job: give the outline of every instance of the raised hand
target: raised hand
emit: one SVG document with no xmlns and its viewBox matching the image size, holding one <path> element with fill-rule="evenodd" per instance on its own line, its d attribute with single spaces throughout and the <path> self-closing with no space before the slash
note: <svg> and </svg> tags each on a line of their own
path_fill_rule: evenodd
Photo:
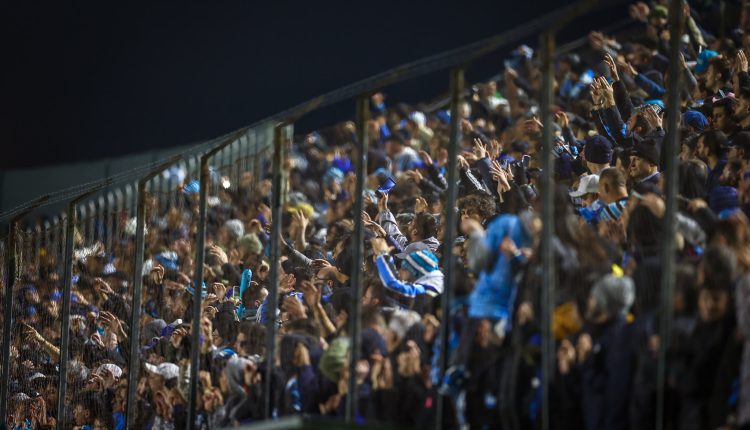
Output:
<svg viewBox="0 0 750 430">
<path fill-rule="evenodd" d="M 610 72 L 610 75 L 614 82 L 618 82 L 619 81 L 619 77 L 617 69 L 617 67 L 614 60 L 611 56 L 610 54 L 606 54 L 604 60 Z"/>
<path fill-rule="evenodd" d="M 298 226 L 302 232 L 305 232 L 309 224 L 309 220 L 303 211 L 299 210 L 297 211 L 292 213 L 292 219 Z"/>
<path fill-rule="evenodd" d="M 614 97 L 614 91 L 611 85 L 605 77 L 600 77 L 596 79 L 598 79 L 600 83 L 600 89 L 602 97 L 604 103 L 612 106 L 615 104 Z"/>
<path fill-rule="evenodd" d="M 465 156 L 457 155 L 457 164 L 460 170 L 466 170 L 470 169 L 470 166 L 468 162 L 464 157 Z"/>
<path fill-rule="evenodd" d="M 555 117 L 556 121 L 560 127 L 564 129 L 569 127 L 569 121 L 568 117 L 566 113 L 562 111 L 555 113 Z"/>
<path fill-rule="evenodd" d="M 310 281 L 302 281 L 300 285 L 300 289 L 303 294 L 304 301 L 311 309 L 315 309 L 320 302 L 321 295 L 321 291 Z"/>
<path fill-rule="evenodd" d="M 430 154 L 425 151 L 421 150 L 423 151 L 419 151 L 419 155 L 424 164 L 429 165 L 433 164 L 433 161 L 430 155 Z"/>
<path fill-rule="evenodd" d="M 618 57 L 617 64 L 620 69 L 627 74 L 632 77 L 635 77 L 638 73 L 636 69 L 628 62 L 623 58 Z"/>
<path fill-rule="evenodd" d="M 306 312 L 305 308 L 301 302 L 297 298 L 293 296 L 288 296 L 283 302 L 281 306 L 281 310 L 285 312 L 293 319 L 302 319 L 306 318 Z"/>
<path fill-rule="evenodd" d="M 502 144 L 496 139 L 491 139 L 490 143 L 489 153 L 492 159 L 498 158 L 501 154 L 502 150 Z"/>
<path fill-rule="evenodd" d="M 594 105 L 594 106 L 601 105 L 602 101 L 602 95 L 600 86 L 600 82 L 595 78 L 590 85 L 590 91 Z"/>
<path fill-rule="evenodd" d="M 223 283 L 217 282 L 215 282 L 211 285 L 213 285 L 214 293 L 220 300 L 224 298 L 226 296 L 228 289 Z"/>
<path fill-rule="evenodd" d="M 98 293 L 102 295 L 106 298 L 108 296 L 114 294 L 114 292 L 108 283 L 101 278 L 95 278 L 93 283 L 95 288 Z M 159 265 L 153 269 L 152 273 L 157 269 L 161 268 L 162 276 L 163 278 L 163 273 L 164 269 Z"/>
<path fill-rule="evenodd" d="M 418 184 L 422 181 L 423 177 L 421 173 L 417 170 L 416 169 L 414 170 L 406 171 L 405 174 L 409 179 Z"/>
<path fill-rule="evenodd" d="M 425 199 L 421 197 L 417 197 L 416 199 L 415 206 L 415 213 L 417 214 L 422 213 L 427 211 L 428 205 Z"/>
<path fill-rule="evenodd" d="M 537 136 L 542 133 L 543 125 L 536 116 L 534 118 L 528 119 L 523 122 L 523 127 L 525 135 L 530 136 Z"/>
<path fill-rule="evenodd" d="M 748 61 L 746 56 L 743 50 L 741 48 L 737 53 L 736 59 L 738 66 L 739 71 L 748 73 Z"/>
<path fill-rule="evenodd" d="M 386 254 L 390 252 L 390 248 L 387 243 L 385 239 L 377 237 L 370 240 L 372 248 L 376 255 L 381 254 Z"/>
<path fill-rule="evenodd" d="M 483 159 L 483 158 L 487 157 L 488 153 L 488 151 L 486 145 L 482 143 L 482 140 L 478 138 L 474 138 L 473 141 L 473 148 L 475 157 L 479 160 Z"/>
<path fill-rule="evenodd" d="M 324 259 L 316 259 L 312 261 L 312 267 L 316 269 L 320 269 L 326 267 L 331 267 L 331 263 Z"/>
<path fill-rule="evenodd" d="M 642 111 L 642 116 L 649 124 L 652 128 L 657 129 L 662 128 L 663 118 L 656 113 L 655 109 L 650 107 Z"/>
<path fill-rule="evenodd" d="M 379 193 L 377 205 L 380 212 L 384 212 L 388 210 L 388 193 L 381 193 L 383 192 Z"/>
</svg>

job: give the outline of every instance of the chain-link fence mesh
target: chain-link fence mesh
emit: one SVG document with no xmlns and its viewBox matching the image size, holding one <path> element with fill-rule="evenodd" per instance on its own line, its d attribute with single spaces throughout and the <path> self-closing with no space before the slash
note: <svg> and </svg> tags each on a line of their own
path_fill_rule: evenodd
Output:
<svg viewBox="0 0 750 430">
<path fill-rule="evenodd" d="M 4 337 L 6 317 L 5 312 L 7 288 L 9 282 L 8 253 L 8 249 L 9 245 L 8 241 L 9 237 L 5 236 L 0 239 L 0 351 L 4 351 Z M 7 360 L 3 359 L 0 362 L 0 375 L 2 375 L 3 367 L 7 365 Z M 0 387 L 4 386 L 3 385 L 2 381 L 0 381 Z M 0 419 L 4 420 L 6 418 L 0 416 Z"/>
<path fill-rule="evenodd" d="M 9 400 L 7 414 L 8 423 L 27 423 L 34 428 L 52 424 L 57 414 L 57 388 L 60 353 L 61 321 L 62 276 L 64 233 L 65 221 L 58 217 L 56 222 L 46 222 L 13 231 L 15 247 L 3 251 L 13 253 L 15 279 L 6 282 L 13 282 L 12 295 L 3 299 L 12 301 L 12 316 L 10 358 L 5 365 L 10 365 L 10 379 L 8 387 Z M 8 271 L 3 269 L 3 282 Z"/>
</svg>

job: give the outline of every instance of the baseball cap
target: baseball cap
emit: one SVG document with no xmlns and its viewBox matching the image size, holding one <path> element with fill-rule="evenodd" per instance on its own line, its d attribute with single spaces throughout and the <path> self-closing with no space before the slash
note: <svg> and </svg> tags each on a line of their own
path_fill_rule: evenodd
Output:
<svg viewBox="0 0 750 430">
<path fill-rule="evenodd" d="M 112 363 L 107 363 L 100 365 L 97 369 L 95 373 L 100 376 L 103 376 L 104 371 L 108 371 L 117 378 L 121 377 L 123 372 L 120 367 Z"/>
<path fill-rule="evenodd" d="M 705 72 L 708 68 L 708 64 L 710 59 L 718 55 L 717 51 L 708 50 L 704 50 L 698 55 L 695 68 L 695 72 L 699 74 Z"/>
<path fill-rule="evenodd" d="M 161 376 L 166 380 L 177 378 L 179 375 L 179 368 L 176 364 L 167 362 L 166 363 L 162 363 L 157 366 L 150 363 L 145 363 L 144 366 L 147 372 Z"/>
<path fill-rule="evenodd" d="M 583 196 L 590 193 L 598 193 L 598 189 L 599 175 L 588 175 L 582 177 L 579 182 L 577 190 L 569 193 L 570 196 L 575 198 Z"/>
</svg>

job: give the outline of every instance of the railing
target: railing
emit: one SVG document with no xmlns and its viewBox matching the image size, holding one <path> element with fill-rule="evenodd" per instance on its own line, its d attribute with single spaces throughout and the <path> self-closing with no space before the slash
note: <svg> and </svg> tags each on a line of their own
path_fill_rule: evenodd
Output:
<svg viewBox="0 0 750 430">
<path fill-rule="evenodd" d="M 88 299 L 79 289 L 72 295 L 72 285 L 88 265 L 106 265 L 116 259 L 120 271 L 108 274 L 109 291 L 97 290 L 98 285 L 90 286 L 94 294 L 109 294 L 123 299 L 110 302 L 108 311 L 129 324 L 128 351 L 121 354 L 129 384 L 117 393 L 123 397 L 128 428 L 138 428 L 138 385 L 140 381 L 139 360 L 147 329 L 143 323 L 153 292 L 144 287 L 146 251 L 152 259 L 159 244 L 145 243 L 157 235 L 147 235 L 146 231 L 160 231 L 195 239 L 195 248 L 182 250 L 181 260 L 195 257 L 193 281 L 191 356 L 182 358 L 189 362 L 190 373 L 180 377 L 187 404 L 189 429 L 194 427 L 200 361 L 200 325 L 208 204 L 220 204 L 222 192 L 241 197 L 268 176 L 272 177 L 271 287 L 269 309 L 277 309 L 278 267 L 285 179 L 284 152 L 291 142 L 294 121 L 315 110 L 344 101 L 357 100 L 355 167 L 357 174 L 355 209 L 361 210 L 365 176 L 368 108 L 369 95 L 387 86 L 442 70 L 450 70 L 450 95 L 448 99 L 451 112 L 450 147 L 447 173 L 449 186 L 446 208 L 455 207 L 459 108 L 464 92 L 464 70 L 472 61 L 525 39 L 541 34 L 544 85 L 541 117 L 543 124 L 551 124 L 552 58 L 555 53 L 554 34 L 573 18 L 593 9 L 593 1 L 583 1 L 560 9 L 488 39 L 394 68 L 311 100 L 242 129 L 198 145 L 177 156 L 49 195 L 0 214 L 0 221 L 8 224 L 8 235 L 0 243 L 0 305 L 4 311 L 2 327 L 0 413 L 4 424 L 11 400 L 9 360 L 18 358 L 18 347 L 31 335 L 24 323 L 40 317 L 21 305 L 35 302 L 33 287 L 56 282 L 54 273 L 63 272 L 62 291 L 54 297 L 59 308 L 44 310 L 43 315 L 60 335 L 60 344 L 43 346 L 53 352 L 59 348 L 59 357 L 72 357 L 48 364 L 59 369 L 59 380 L 47 382 L 43 389 L 58 388 L 57 429 L 68 424 L 61 413 L 84 393 L 86 387 L 79 385 L 81 368 L 77 357 L 97 351 L 97 346 L 71 344 L 69 336 L 81 319 L 70 315 L 80 314 Z M 543 226 L 541 253 L 544 262 L 542 315 L 543 329 L 542 403 L 541 428 L 549 428 L 548 386 L 553 377 L 554 343 L 550 330 L 555 274 L 551 251 L 552 228 L 552 159 L 550 127 L 545 127 L 543 155 L 544 186 L 542 190 Z M 363 224 L 356 216 L 353 250 L 352 285 L 354 297 L 359 297 L 362 283 L 358 263 L 362 258 Z M 40 206 L 66 202 L 68 211 L 43 224 L 22 230 Z M 353 300 L 350 320 L 353 339 L 350 369 L 358 359 L 360 300 Z M 675 169 L 668 169 L 667 211 L 670 232 L 673 224 Z M 454 256 L 451 245 L 444 248 L 442 265 L 446 273 L 446 285 L 452 285 Z M 355 378 L 351 378 L 345 418 L 353 422 L 356 402 Z M 169 217 L 189 214 L 188 232 L 170 231 Z M 446 373 L 447 322 L 441 325 L 440 375 Z M 447 211 L 445 244 L 452 244 L 456 234 L 455 212 Z M 276 325 L 272 316 L 267 327 L 267 356 L 274 357 Z M 446 288 L 441 300 L 443 315 L 449 315 L 452 288 Z M 440 428 L 445 397 L 438 395 L 436 427 Z M 265 367 L 265 383 L 270 384 L 274 364 L 271 359 Z M 272 418 L 273 406 L 267 395 L 264 416 Z M 670 285 L 674 270 L 667 270 L 663 282 Z M 670 157 L 675 154 L 674 134 L 669 142 Z M 670 114 L 669 129 L 675 129 L 677 118 Z M 681 14 L 679 6 L 670 10 L 670 18 Z M 661 377 L 666 358 L 662 353 L 660 363 Z M 104 249 L 91 248 L 101 242 Z M 665 262 L 671 261 L 671 255 L 665 254 Z M 118 342 L 109 338 L 101 342 Z"/>
</svg>

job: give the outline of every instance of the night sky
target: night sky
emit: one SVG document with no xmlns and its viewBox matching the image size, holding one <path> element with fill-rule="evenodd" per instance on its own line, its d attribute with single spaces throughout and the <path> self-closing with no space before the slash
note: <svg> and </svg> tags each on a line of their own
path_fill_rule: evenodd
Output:
<svg viewBox="0 0 750 430">
<path fill-rule="evenodd" d="M 191 3 L 161 0 L 140 7 L 130 2 L 49 2 L 21 1 L 5 7 L 7 51 L 2 69 L 4 85 L 0 134 L 3 151 L 0 168 L 16 168 L 95 159 L 190 143 L 224 134 L 325 92 L 403 63 L 491 36 L 545 12 L 544 3 L 562 6 L 565 2 L 488 0 L 462 1 L 447 6 L 425 1 L 311 2 L 285 0 L 266 2 L 234 1 Z M 433 96 L 432 90 L 447 88 L 447 75 L 428 77 L 388 95 L 404 93 L 406 98 Z M 499 66 L 502 60 L 498 54 L 489 67 Z"/>
</svg>

